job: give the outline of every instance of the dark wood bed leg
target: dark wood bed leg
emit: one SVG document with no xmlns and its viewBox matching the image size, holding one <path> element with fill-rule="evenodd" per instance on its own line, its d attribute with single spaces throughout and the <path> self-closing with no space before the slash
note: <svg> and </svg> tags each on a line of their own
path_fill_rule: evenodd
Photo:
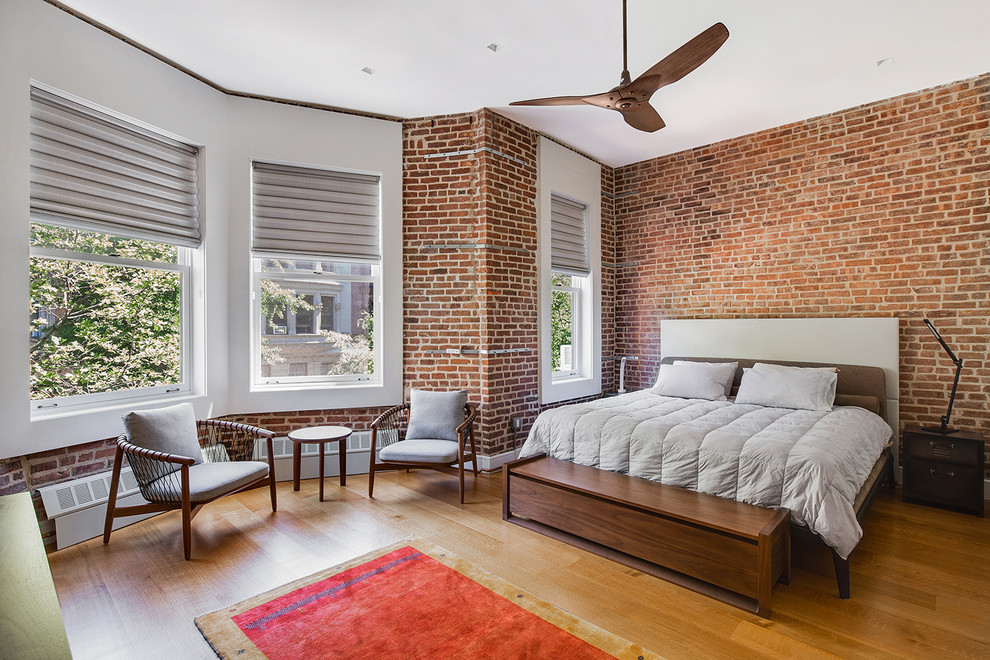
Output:
<svg viewBox="0 0 990 660">
<path fill-rule="evenodd" d="M 849 560 L 841 558 L 834 549 L 831 549 L 839 593 L 840 599 L 850 599 L 850 579 Z"/>
</svg>

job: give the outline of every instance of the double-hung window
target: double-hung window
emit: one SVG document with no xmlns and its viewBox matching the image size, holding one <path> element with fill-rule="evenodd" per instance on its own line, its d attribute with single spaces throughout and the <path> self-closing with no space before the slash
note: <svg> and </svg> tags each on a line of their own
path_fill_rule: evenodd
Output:
<svg viewBox="0 0 990 660">
<path fill-rule="evenodd" d="M 198 148 L 152 129 L 33 85 L 31 89 L 30 237 L 30 353 L 32 410 L 39 410 L 190 391 L 190 312 L 189 293 L 193 250 L 201 244 L 198 209 Z"/>
<path fill-rule="evenodd" d="M 590 263 L 588 249 L 587 204 L 551 192 L 551 257 L 550 288 L 551 292 L 550 343 L 552 374 L 555 379 L 579 376 L 583 373 L 582 327 L 581 318 L 587 313 L 584 293 L 589 287 Z"/>
<path fill-rule="evenodd" d="M 381 382 L 381 245 L 380 179 L 379 175 L 254 161 L 252 181 L 252 256 L 254 267 L 254 382 L 260 386 L 279 387 L 321 383 L 328 385 Z"/>
</svg>

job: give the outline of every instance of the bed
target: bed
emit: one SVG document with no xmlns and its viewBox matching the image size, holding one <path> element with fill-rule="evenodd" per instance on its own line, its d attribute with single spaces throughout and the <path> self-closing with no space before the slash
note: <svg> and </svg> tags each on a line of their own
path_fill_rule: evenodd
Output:
<svg viewBox="0 0 990 660">
<path fill-rule="evenodd" d="M 874 366 L 745 358 L 668 356 L 661 361 L 661 369 L 673 372 L 675 363 L 736 364 L 727 380 L 724 400 L 663 395 L 664 389 L 647 390 L 546 410 L 540 415 L 520 453 L 520 463 L 541 455 L 622 475 L 736 501 L 767 510 L 790 510 L 791 534 L 820 541 L 832 549 L 840 598 L 850 597 L 848 558 L 862 535 L 860 522 L 882 481 L 892 481 L 892 430 L 887 421 L 888 393 L 884 368 Z M 773 371 L 779 367 L 834 371 L 834 408 L 815 410 L 786 408 L 748 403 L 754 368 Z M 512 489 L 513 505 L 508 505 L 512 464 L 506 468 L 505 518 L 541 531 L 569 527 L 549 513 L 546 525 L 537 520 L 521 520 L 512 510 L 538 511 L 527 507 L 524 493 Z M 737 402 L 743 375 L 750 380 L 742 402 Z M 601 549 L 601 539 L 613 538 L 612 533 L 594 534 L 598 541 L 590 549 Z M 787 567 L 775 569 L 774 578 L 788 575 Z M 582 516 L 580 504 L 567 515 Z M 593 500 L 598 494 L 587 491 L 581 496 Z M 609 525 L 607 517 L 594 524 Z"/>
</svg>

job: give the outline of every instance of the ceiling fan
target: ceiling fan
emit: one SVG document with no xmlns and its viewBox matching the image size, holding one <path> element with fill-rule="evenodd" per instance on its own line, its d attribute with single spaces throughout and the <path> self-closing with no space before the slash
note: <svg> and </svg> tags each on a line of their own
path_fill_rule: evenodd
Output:
<svg viewBox="0 0 990 660">
<path fill-rule="evenodd" d="M 619 85 L 607 92 L 585 96 L 562 96 L 511 102 L 510 105 L 555 106 L 588 104 L 621 112 L 627 124 L 641 131 L 654 132 L 666 126 L 664 121 L 649 103 L 651 96 L 660 88 L 679 80 L 702 64 L 716 52 L 729 36 L 727 28 L 721 23 L 716 23 L 686 43 L 631 82 L 627 64 L 626 11 L 626 0 L 623 0 L 623 68 Z"/>
</svg>

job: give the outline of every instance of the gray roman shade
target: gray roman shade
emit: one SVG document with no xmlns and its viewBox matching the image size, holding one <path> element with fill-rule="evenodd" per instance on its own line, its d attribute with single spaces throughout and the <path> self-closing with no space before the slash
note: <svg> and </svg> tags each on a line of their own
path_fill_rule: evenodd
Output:
<svg viewBox="0 0 990 660">
<path fill-rule="evenodd" d="M 198 208 L 198 148 L 158 134 L 151 130 L 36 87 L 31 87 L 30 156 L 30 195 L 31 219 L 39 222 L 193 247 L 201 243 Z"/>
<path fill-rule="evenodd" d="M 380 176 L 260 162 L 253 162 L 253 233 L 252 248 L 255 255 L 274 257 L 312 256 L 347 262 L 378 262 L 380 258 Z"/>
<path fill-rule="evenodd" d="M 569 275 L 586 276 L 590 275 L 586 205 L 551 193 L 551 267 L 553 271 Z"/>
</svg>

